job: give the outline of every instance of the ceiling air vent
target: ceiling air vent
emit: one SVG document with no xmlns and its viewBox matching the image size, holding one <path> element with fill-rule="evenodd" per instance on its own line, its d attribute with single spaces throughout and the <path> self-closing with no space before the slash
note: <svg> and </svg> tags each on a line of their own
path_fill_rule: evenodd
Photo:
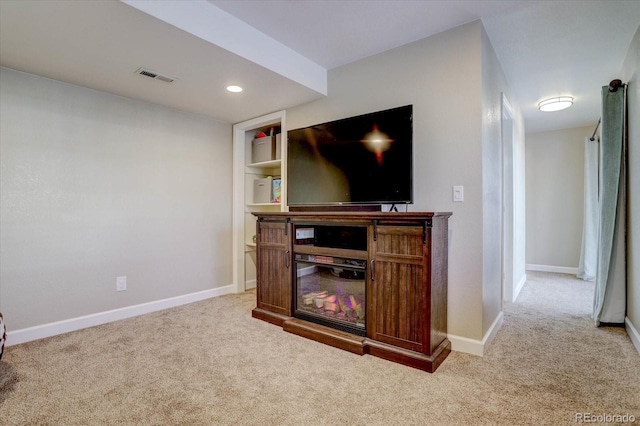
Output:
<svg viewBox="0 0 640 426">
<path fill-rule="evenodd" d="M 140 75 L 158 80 L 169 83 L 175 82 L 175 78 L 169 77 L 144 68 L 139 68 L 135 73 Z"/>
</svg>

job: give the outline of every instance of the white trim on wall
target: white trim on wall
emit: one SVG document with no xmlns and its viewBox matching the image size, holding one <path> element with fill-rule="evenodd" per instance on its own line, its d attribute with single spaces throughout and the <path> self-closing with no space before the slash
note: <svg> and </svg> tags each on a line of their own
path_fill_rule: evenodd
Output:
<svg viewBox="0 0 640 426">
<path fill-rule="evenodd" d="M 502 327 L 504 316 L 503 312 L 500 313 L 491 326 L 481 341 L 467 338 L 450 334 L 447 336 L 451 343 L 453 352 L 454 351 L 462 352 L 478 356 L 484 356 L 485 349 L 488 347 L 495 337 L 500 328 Z"/>
<path fill-rule="evenodd" d="M 575 275 L 578 271 L 578 267 L 568 267 L 554 266 L 546 265 L 526 264 L 526 270 L 536 271 L 549 272 L 558 273 L 571 274 Z"/>
<path fill-rule="evenodd" d="M 222 287 L 169 298 L 88 315 L 22 329 L 7 332 L 6 346 L 10 346 L 78 330 L 149 313 L 195 302 L 232 293 L 236 286 L 228 285 Z"/>
<path fill-rule="evenodd" d="M 248 289 L 247 285 L 251 285 L 251 280 L 246 280 L 246 247 L 245 233 L 246 221 L 245 216 L 248 212 L 246 206 L 246 185 L 251 183 L 246 181 L 246 152 L 247 146 L 246 133 L 259 128 L 280 123 L 281 131 L 286 136 L 286 111 L 282 110 L 242 122 L 233 125 L 233 149 L 232 153 L 233 163 L 233 190 L 232 201 L 233 205 L 232 224 L 233 235 L 232 242 L 233 270 L 232 275 L 236 293 L 240 293 Z M 286 210 L 286 141 L 283 137 L 281 172 L 282 176 L 281 188 L 283 193 L 283 203 L 280 210 Z"/>
<path fill-rule="evenodd" d="M 527 279 L 527 275 L 525 274 L 524 273 L 520 280 L 516 286 L 514 290 L 513 298 L 513 302 L 515 302 L 525 284 Z"/>
<path fill-rule="evenodd" d="M 634 326 L 629 318 L 630 317 L 625 317 L 625 328 L 633 344 L 639 353 L 640 353 L 640 333 Z"/>
</svg>

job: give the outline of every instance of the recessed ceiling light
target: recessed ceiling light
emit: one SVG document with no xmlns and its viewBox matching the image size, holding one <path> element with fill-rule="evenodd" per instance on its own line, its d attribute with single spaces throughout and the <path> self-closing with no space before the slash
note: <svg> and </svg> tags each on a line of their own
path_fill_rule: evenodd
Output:
<svg viewBox="0 0 640 426">
<path fill-rule="evenodd" d="M 242 87 L 235 85 L 231 85 L 226 88 L 229 92 L 238 93 L 243 91 Z"/>
<path fill-rule="evenodd" d="M 544 112 L 550 112 L 563 110 L 572 106 L 573 102 L 573 97 L 565 96 L 563 97 L 556 97 L 544 100 L 538 103 L 539 109 Z"/>
</svg>

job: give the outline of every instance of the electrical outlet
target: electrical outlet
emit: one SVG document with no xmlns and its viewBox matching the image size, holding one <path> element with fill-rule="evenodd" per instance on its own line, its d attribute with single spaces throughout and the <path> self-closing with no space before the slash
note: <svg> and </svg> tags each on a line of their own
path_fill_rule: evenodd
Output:
<svg viewBox="0 0 640 426">
<path fill-rule="evenodd" d="M 118 291 L 118 292 L 127 290 L 127 277 L 125 276 L 121 276 L 116 278 L 116 291 Z"/>
</svg>

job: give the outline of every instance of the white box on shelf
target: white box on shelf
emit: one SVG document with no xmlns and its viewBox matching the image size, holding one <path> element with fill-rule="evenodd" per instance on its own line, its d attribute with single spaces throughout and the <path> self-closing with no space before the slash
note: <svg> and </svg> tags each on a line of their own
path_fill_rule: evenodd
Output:
<svg viewBox="0 0 640 426">
<path fill-rule="evenodd" d="M 259 178 L 254 181 L 254 198 L 253 202 L 257 204 L 260 203 L 269 203 L 273 200 L 271 199 L 272 193 L 272 177 L 268 177 L 264 178 Z"/>
<path fill-rule="evenodd" d="M 273 138 L 269 136 L 259 138 L 255 138 L 252 142 L 252 163 L 257 163 L 269 161 L 273 160 Z"/>
</svg>

